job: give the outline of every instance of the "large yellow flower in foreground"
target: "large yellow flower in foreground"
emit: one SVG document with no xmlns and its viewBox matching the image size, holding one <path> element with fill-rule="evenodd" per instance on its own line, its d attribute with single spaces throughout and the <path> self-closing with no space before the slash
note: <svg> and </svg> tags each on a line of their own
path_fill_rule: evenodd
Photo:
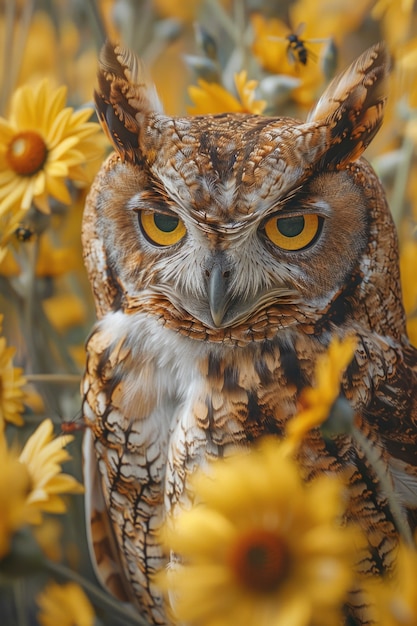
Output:
<svg viewBox="0 0 417 626">
<path fill-rule="evenodd" d="M 284 453 L 278 440 L 268 439 L 250 452 L 215 462 L 211 467 L 210 475 L 198 475 L 194 483 L 196 498 L 201 503 L 168 522 L 162 534 L 165 547 L 176 554 L 182 562 L 159 574 L 157 581 L 173 599 L 173 613 L 177 621 L 200 626 L 229 626 L 234 623 L 249 626 L 305 626 L 309 625 L 332 626 L 339 623 L 340 610 L 353 579 L 353 556 L 355 552 L 356 531 L 339 525 L 343 510 L 341 503 L 343 486 L 337 479 L 325 476 L 306 484 L 301 479 L 296 461 Z"/>
<path fill-rule="evenodd" d="M 262 114 L 266 106 L 265 100 L 255 100 L 255 90 L 258 83 L 254 80 L 247 80 L 247 72 L 243 70 L 234 76 L 237 97 L 232 94 L 221 85 L 216 83 L 210 83 L 202 79 L 198 80 L 198 86 L 190 86 L 188 90 L 190 97 L 194 103 L 195 107 L 188 107 L 188 113 L 194 115 L 216 114 L 228 112 L 234 112 L 258 114 Z"/>
<path fill-rule="evenodd" d="M 41 626 L 93 626 L 95 620 L 94 611 L 87 597 L 80 586 L 71 582 L 62 585 L 52 582 L 45 589 L 38 597 L 37 601 L 40 611 L 38 614 L 38 621 Z"/>
<path fill-rule="evenodd" d="M 71 199 L 66 183 L 68 179 L 87 182 L 83 164 L 97 157 L 102 150 L 101 142 L 97 140 L 100 129 L 99 124 L 88 122 L 93 110 L 86 108 L 75 112 L 71 107 L 65 107 L 66 95 L 66 86 L 54 90 L 45 79 L 35 89 L 26 84 L 15 91 L 11 102 L 9 119 L 0 118 L 0 215 L 9 210 L 28 210 L 33 202 L 40 211 L 49 212 L 49 195 L 65 204 L 70 204 Z"/>
<path fill-rule="evenodd" d="M 14 423 L 16 425 L 22 425 L 23 421 L 21 414 L 24 408 L 23 401 L 25 394 L 22 388 L 26 382 L 22 374 L 22 370 L 13 366 L 13 357 L 16 350 L 12 347 L 7 347 L 5 338 L 0 336 L 0 431 L 4 428 L 6 422 Z M 1 328 L 2 315 L 0 316 L 0 332 Z"/>
<path fill-rule="evenodd" d="M 27 498 L 31 511 L 31 523 L 40 523 L 42 519 L 42 512 L 59 513 L 65 512 L 66 507 L 61 495 L 69 493 L 75 494 L 83 492 L 83 487 L 75 478 L 62 472 L 61 464 L 71 458 L 65 447 L 74 438 L 69 435 L 54 437 L 52 420 L 46 418 L 27 441 L 19 457 L 19 461 L 28 469 L 31 480 L 31 488 Z"/>
<path fill-rule="evenodd" d="M 349 336 L 341 340 L 335 335 L 329 344 L 328 351 L 318 356 L 315 368 L 315 383 L 314 387 L 303 390 L 301 397 L 302 410 L 287 424 L 287 435 L 289 440 L 298 444 L 312 428 L 321 426 L 330 415 L 333 406 L 340 393 L 340 388 L 343 375 L 348 365 L 352 361 L 357 343 L 357 337 Z"/>
</svg>

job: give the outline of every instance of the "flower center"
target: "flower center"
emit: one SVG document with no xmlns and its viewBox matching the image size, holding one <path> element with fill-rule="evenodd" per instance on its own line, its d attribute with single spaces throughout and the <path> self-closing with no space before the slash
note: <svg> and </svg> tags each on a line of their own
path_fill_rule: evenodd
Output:
<svg viewBox="0 0 417 626">
<path fill-rule="evenodd" d="M 232 548 L 230 556 L 230 562 L 232 569 L 240 583 L 250 590 L 260 592 L 269 592 L 274 591 L 285 576 L 288 570 L 288 547 L 281 537 L 275 533 L 262 529 L 253 529 L 239 537 Z"/>
<path fill-rule="evenodd" d="M 11 168 L 17 174 L 23 176 L 32 176 L 42 169 L 47 157 L 47 147 L 42 137 L 37 132 L 28 130 L 29 131 L 23 131 L 15 135 L 9 145 L 6 155 L 7 162 Z"/>
</svg>

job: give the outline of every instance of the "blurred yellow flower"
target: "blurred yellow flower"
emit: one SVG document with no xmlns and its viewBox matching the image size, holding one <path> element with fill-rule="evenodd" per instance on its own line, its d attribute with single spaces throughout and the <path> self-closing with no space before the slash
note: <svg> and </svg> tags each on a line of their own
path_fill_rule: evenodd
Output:
<svg viewBox="0 0 417 626">
<path fill-rule="evenodd" d="M 64 447 L 74 439 L 71 435 L 65 435 L 54 438 L 52 421 L 46 418 L 27 441 L 19 457 L 20 462 L 25 465 L 29 472 L 31 480 L 31 489 L 27 501 L 32 513 L 31 523 L 40 523 L 42 519 L 42 512 L 59 513 L 65 512 L 66 507 L 61 495 L 69 493 L 76 494 L 83 493 L 83 486 L 71 476 L 62 472 L 61 464 L 71 458 Z"/>
<path fill-rule="evenodd" d="M 86 121 L 91 117 L 92 109 L 86 108 L 75 112 L 71 107 L 65 107 L 66 86 L 54 90 L 45 79 L 37 87 L 23 86 L 16 90 L 12 98 L 9 120 L 0 117 L 0 215 L 9 210 L 18 209 L 28 210 L 33 202 L 38 209 L 44 212 L 49 212 L 49 195 L 65 204 L 70 204 L 71 199 L 66 183 L 69 179 L 87 182 L 83 166 L 85 162 L 95 158 L 102 148 L 97 139 L 100 129 L 98 124 Z"/>
<path fill-rule="evenodd" d="M 399 100 L 405 96 L 408 106 L 412 109 L 417 109 L 417 36 L 402 45 L 397 45 L 394 53 L 395 57 L 394 76 L 394 89 L 395 87 L 394 95 L 397 106 Z M 412 116 L 406 125 L 405 134 L 411 136 L 417 146 L 417 133 L 415 117 Z"/>
<path fill-rule="evenodd" d="M 177 620 L 195 626 L 227 626 L 231 624 L 289 626 L 306 626 L 312 623 L 328 626 L 339 624 L 340 610 L 352 581 L 356 533 L 352 528 L 338 526 L 342 511 L 343 485 L 337 479 L 324 476 L 307 484 L 302 481 L 296 461 L 284 452 L 279 441 L 269 438 L 252 451 L 214 462 L 210 467 L 209 475 L 198 474 L 193 484 L 193 491 L 199 504 L 168 521 L 162 533 L 165 547 L 177 554 L 181 562 L 158 574 L 156 582 L 173 598 L 173 613 Z"/>
<path fill-rule="evenodd" d="M 39 249 L 38 256 L 36 261 L 35 274 L 38 278 L 42 277 L 55 278 L 74 270 L 77 266 L 78 260 L 72 248 L 54 246 L 48 233 L 43 233 L 39 239 Z M 9 249 L 2 258 L 0 256 L 0 274 L 7 277 L 11 277 L 20 275 L 21 269 L 12 251 Z M 22 246 L 28 243 L 23 241 Z"/>
<path fill-rule="evenodd" d="M 3 430 L 6 422 L 12 423 L 19 426 L 23 424 L 23 420 L 21 414 L 24 408 L 23 402 L 25 394 L 22 388 L 26 383 L 25 379 L 22 375 L 22 369 L 13 366 L 13 357 L 16 350 L 12 347 L 7 347 L 5 338 L 0 336 L 0 431 Z M 0 331 L 1 329 L 1 322 L 4 316 L 0 316 Z"/>
<path fill-rule="evenodd" d="M 352 360 L 357 343 L 356 336 L 348 336 L 342 340 L 334 335 L 326 352 L 318 356 L 315 368 L 315 387 L 304 389 L 301 394 L 300 401 L 302 408 L 298 414 L 287 423 L 287 438 L 296 444 L 302 440 L 308 431 L 323 424 L 330 414 L 333 405 L 340 393 L 340 386 L 343 375 L 347 367 Z"/>
<path fill-rule="evenodd" d="M 9 551 L 11 536 L 22 526 L 26 523 L 28 514 L 27 501 L 27 495 L 30 490 L 30 476 L 26 467 L 20 463 L 16 454 L 8 449 L 7 443 L 3 429 L 0 429 L 0 543 L 0 559 L 4 557 Z"/>
<path fill-rule="evenodd" d="M 61 585 L 51 581 L 36 599 L 40 610 L 37 616 L 40 626 L 93 626 L 95 619 L 93 607 L 84 592 L 80 586 L 72 582 Z"/>
<path fill-rule="evenodd" d="M 262 100 L 255 100 L 255 90 L 258 83 L 254 80 L 247 80 L 247 72 L 243 70 L 234 76 L 237 98 L 225 89 L 222 85 L 215 83 L 210 83 L 202 79 L 198 80 L 198 86 L 190 86 L 187 91 L 195 106 L 193 107 L 188 107 L 188 113 L 192 115 L 217 114 L 227 112 L 237 112 L 257 114 L 262 114 L 266 106 L 266 102 Z"/>
<path fill-rule="evenodd" d="M 374 19 L 381 22 L 383 37 L 387 42 L 391 50 L 395 51 L 397 46 L 405 42 L 412 31 L 413 27 L 413 10 L 414 0 L 378 0 L 372 8 L 371 15 Z"/>
<path fill-rule="evenodd" d="M 170 0 L 153 0 L 153 3 L 157 12 L 164 18 L 172 18 L 187 22 L 191 22 L 196 19 L 198 13 L 203 0 L 189 0 L 186 2 L 178 2 L 174 3 Z"/>
<path fill-rule="evenodd" d="M 369 593 L 375 613 L 375 623 L 379 626 L 415 626 L 417 622 L 417 552 L 415 547 L 400 543 L 396 559 L 395 571 L 388 578 L 374 578 L 366 583 L 365 588 Z"/>
<path fill-rule="evenodd" d="M 0 218 L 0 266 L 3 261 L 8 253 L 8 244 L 12 239 L 16 231 L 21 225 L 21 220 L 25 212 L 19 212 L 7 213 Z"/>
<path fill-rule="evenodd" d="M 417 266 L 417 242 L 413 239 L 408 239 L 401 244 L 400 263 L 400 268 L 404 307 L 407 317 L 407 328 L 411 343 L 417 347 L 417 284 L 415 270 Z"/>
</svg>

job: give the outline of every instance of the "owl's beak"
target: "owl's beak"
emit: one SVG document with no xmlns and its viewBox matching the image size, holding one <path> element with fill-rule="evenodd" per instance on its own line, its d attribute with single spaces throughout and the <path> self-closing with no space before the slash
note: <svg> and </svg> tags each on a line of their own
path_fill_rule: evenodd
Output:
<svg viewBox="0 0 417 626">
<path fill-rule="evenodd" d="M 209 277 L 207 287 L 207 292 L 211 315 L 215 326 L 220 327 L 226 312 L 230 303 L 229 285 L 230 271 L 224 268 L 224 264 L 221 259 L 216 259 L 209 273 Z"/>
</svg>

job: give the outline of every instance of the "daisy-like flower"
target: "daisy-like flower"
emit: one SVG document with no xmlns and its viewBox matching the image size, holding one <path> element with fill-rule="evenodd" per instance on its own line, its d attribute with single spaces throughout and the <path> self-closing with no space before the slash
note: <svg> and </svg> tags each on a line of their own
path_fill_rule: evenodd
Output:
<svg viewBox="0 0 417 626">
<path fill-rule="evenodd" d="M 30 476 L 26 467 L 20 463 L 15 453 L 8 448 L 3 428 L 0 430 L 0 539 L 0 559 L 4 557 L 9 551 L 11 538 L 16 531 L 26 523 L 28 514 L 27 497 L 30 490 Z"/>
<path fill-rule="evenodd" d="M 65 503 L 60 495 L 72 493 L 72 494 L 83 493 L 83 487 L 75 478 L 62 472 L 61 464 L 71 458 L 68 452 L 63 448 L 74 439 L 71 435 L 66 435 L 54 437 L 53 432 L 53 425 L 51 419 L 45 419 L 27 441 L 19 457 L 19 461 L 27 467 L 31 480 L 31 488 L 27 498 L 32 513 L 31 522 L 39 524 L 42 520 L 42 512 L 57 513 L 65 512 L 66 508 Z"/>
<path fill-rule="evenodd" d="M 343 511 L 341 504 L 343 486 L 337 479 L 324 476 L 307 484 L 302 481 L 296 461 L 282 450 L 280 442 L 271 438 L 250 452 L 214 462 L 209 475 L 198 474 L 192 488 L 200 504 L 168 521 L 162 533 L 165 546 L 179 557 L 180 563 L 157 575 L 157 584 L 169 592 L 175 619 L 191 625 L 206 626 L 228 626 L 233 623 L 248 626 L 306 626 L 312 624 L 331 626 L 339 623 L 339 612 L 353 579 L 352 561 L 357 537 L 353 528 L 339 526 L 339 521 Z"/>
<path fill-rule="evenodd" d="M 339 396 L 342 377 L 347 367 L 352 360 L 357 343 L 356 336 L 348 336 L 341 340 L 335 335 L 330 342 L 328 350 L 317 358 L 315 369 L 315 387 L 304 389 L 300 397 L 301 409 L 295 417 L 288 422 L 286 433 L 289 440 L 296 444 L 300 442 L 309 430 L 322 425 L 329 416 L 336 400 Z"/>
<path fill-rule="evenodd" d="M 39 595 L 37 599 L 37 603 L 40 609 L 38 616 L 40 626 L 93 626 L 95 618 L 93 607 L 81 587 L 75 583 L 71 582 L 61 585 L 51 581 L 47 586 Z"/>
<path fill-rule="evenodd" d="M 12 347 L 7 347 L 5 338 L 0 336 L 0 430 L 3 430 L 6 422 L 9 422 L 19 426 L 23 424 L 23 420 L 21 414 L 24 408 L 23 401 L 25 394 L 22 388 L 25 385 L 26 381 L 22 374 L 22 369 L 13 366 L 13 357 L 16 350 Z M 0 316 L 0 332 L 1 328 L 2 316 Z"/>
<path fill-rule="evenodd" d="M 88 108 L 75 112 L 71 107 L 65 107 L 66 95 L 66 86 L 54 90 L 45 79 L 36 88 L 26 85 L 17 89 L 12 98 L 9 119 L 0 118 L 0 216 L 9 210 L 28 210 L 33 202 L 38 209 L 44 212 L 49 212 L 49 195 L 65 204 L 70 204 L 71 200 L 66 183 L 69 179 L 87 183 L 83 163 L 95 158 L 102 149 L 101 144 L 97 139 L 101 131 L 98 124 L 86 121 L 91 117 L 92 110 Z"/>
<path fill-rule="evenodd" d="M 262 114 L 266 106 L 265 100 L 255 100 L 255 91 L 258 83 L 254 80 L 247 80 L 247 72 L 243 70 L 234 76 L 237 97 L 226 90 L 222 85 L 215 83 L 210 83 L 202 79 L 198 80 L 198 86 L 189 86 L 188 91 L 190 97 L 194 103 L 195 107 L 188 107 L 188 112 L 192 115 L 217 114 L 227 112 L 236 112 L 258 114 Z"/>
</svg>

